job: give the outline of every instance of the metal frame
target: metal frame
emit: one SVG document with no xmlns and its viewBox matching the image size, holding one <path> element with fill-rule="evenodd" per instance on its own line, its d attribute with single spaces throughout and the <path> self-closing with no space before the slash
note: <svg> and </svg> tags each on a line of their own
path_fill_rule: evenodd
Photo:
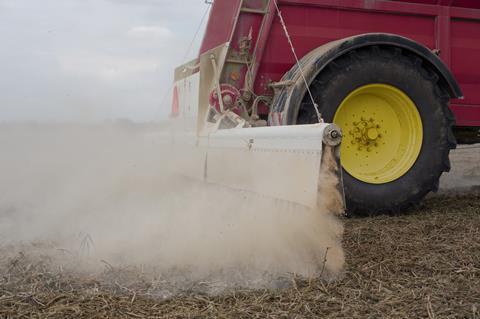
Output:
<svg viewBox="0 0 480 319">
<path fill-rule="evenodd" d="M 287 13 L 294 7 L 331 9 L 333 14 L 345 12 L 372 14 L 377 13 L 385 15 L 426 18 L 434 23 L 429 34 L 429 44 L 423 43 L 422 39 L 414 39 L 421 44 L 429 46 L 435 53 L 440 55 L 446 68 L 453 71 L 462 85 L 470 83 L 473 74 L 468 74 L 466 79 L 462 74 L 469 68 L 461 60 L 462 48 L 458 41 L 462 41 L 458 34 L 452 34 L 457 22 L 462 24 L 461 28 L 468 28 L 468 23 L 476 21 L 480 27 L 480 7 L 475 0 L 470 1 L 470 8 L 454 6 L 457 0 L 438 0 L 431 4 L 425 4 L 403 0 L 392 1 L 382 0 L 276 0 L 279 4 L 281 10 Z M 217 0 L 214 5 L 200 55 L 212 48 L 228 42 L 234 48 L 240 37 L 246 35 L 255 18 L 255 29 L 259 26 L 260 14 L 266 14 L 258 33 L 255 31 L 254 39 L 255 49 L 252 55 L 251 73 L 255 82 L 253 92 L 258 95 L 266 95 L 271 94 L 269 85 L 273 82 L 278 82 L 281 76 L 287 72 L 286 64 L 290 62 L 288 52 L 275 52 L 276 56 L 272 58 L 272 52 L 267 48 L 271 45 L 279 46 L 281 39 L 278 34 L 278 22 L 271 7 L 274 0 L 270 0 L 268 11 L 263 8 L 267 0 Z M 451 106 L 457 117 L 459 124 L 463 126 L 480 126 L 480 93 L 470 85 L 465 88 L 466 100 L 452 99 Z M 240 80 L 235 82 L 241 90 L 244 86 L 247 68 L 237 64 L 225 73 L 222 80 L 229 81 L 232 70 L 240 74 Z M 326 43 L 325 38 L 336 39 L 331 34 L 320 34 L 317 47 Z M 293 38 L 295 44 L 305 47 L 309 46 L 301 38 Z M 263 103 L 258 111 L 262 114 L 270 112 Z M 469 64 L 473 59 L 474 49 L 470 49 Z M 310 46 L 307 51 L 303 50 L 302 55 L 315 48 Z M 460 96 L 459 90 L 455 88 L 455 95 Z M 319 13 L 318 19 L 326 18 Z M 462 64 L 461 70 L 454 66 Z M 479 32 L 474 32 L 475 40 Z M 350 36 L 341 35 L 337 39 Z M 259 14 L 258 18 L 251 17 Z M 297 28 L 304 27 L 299 24 Z"/>
</svg>

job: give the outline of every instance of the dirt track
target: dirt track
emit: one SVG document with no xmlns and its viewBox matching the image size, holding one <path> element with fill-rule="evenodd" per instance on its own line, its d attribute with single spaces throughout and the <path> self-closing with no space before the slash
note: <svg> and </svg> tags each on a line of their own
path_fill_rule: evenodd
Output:
<svg viewBox="0 0 480 319">
<path fill-rule="evenodd" d="M 450 173 L 443 175 L 441 182 L 441 189 L 440 193 L 454 192 L 459 193 L 480 187 L 480 144 L 475 145 L 463 145 L 454 150 L 451 154 L 452 169 Z"/>
<path fill-rule="evenodd" d="M 203 318 L 209 317 L 232 318 L 318 318 L 480 318 L 480 193 L 478 189 L 480 182 L 480 149 L 460 149 L 452 155 L 453 171 L 443 179 L 441 192 L 425 201 L 422 207 L 400 216 L 386 216 L 345 220 L 346 228 L 344 243 L 347 256 L 347 266 L 344 277 L 336 282 L 307 281 L 292 277 L 288 288 L 279 290 L 237 291 L 215 296 L 185 291 L 177 297 L 164 299 L 152 297 L 149 292 L 154 284 L 137 271 L 116 268 L 106 264 L 105 271 L 97 276 L 83 275 L 53 266 L 49 258 L 16 252 L 12 258 L 0 250 L 0 318 Z M 467 189 L 469 194 L 461 196 L 454 194 Z"/>
<path fill-rule="evenodd" d="M 78 275 L 50 266 L 48 259 L 19 254 L 14 258 L 1 258 L 0 268 L 3 275 L 0 280 L 0 318 L 202 318 L 206 317 L 239 318 L 265 317 L 276 318 L 446 318 L 479 318 L 480 300 L 480 196 L 472 194 L 468 196 L 455 198 L 440 196 L 426 201 L 423 208 L 402 216 L 347 220 L 344 245 L 347 253 L 347 267 L 344 279 L 329 284 L 314 280 L 310 282 L 292 278 L 290 287 L 282 290 L 238 291 L 213 297 L 197 293 L 189 293 L 165 300 L 150 297 L 146 292 L 154 284 L 142 277 L 141 273 L 107 267 L 104 273 L 96 277 Z"/>
</svg>

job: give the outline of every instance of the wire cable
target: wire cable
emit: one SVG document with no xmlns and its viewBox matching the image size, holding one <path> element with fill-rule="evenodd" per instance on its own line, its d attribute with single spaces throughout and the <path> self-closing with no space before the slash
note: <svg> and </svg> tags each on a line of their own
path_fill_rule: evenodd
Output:
<svg viewBox="0 0 480 319">
<path fill-rule="evenodd" d="M 322 123 L 323 121 L 319 108 L 318 104 L 317 103 L 316 104 L 314 99 L 308 83 L 305 76 L 303 69 L 300 62 L 291 38 L 281 12 L 278 5 L 277 0 L 273 0 L 276 8 L 277 13 L 279 17 L 281 25 L 282 25 L 283 29 L 288 41 L 300 72 L 302 78 L 304 82 L 310 98 L 312 102 L 315 109 L 316 113 L 319 123 Z"/>
<path fill-rule="evenodd" d="M 189 45 L 187 50 L 182 60 L 183 63 L 189 62 L 187 61 L 186 61 L 195 42 L 200 32 L 206 18 L 209 12 L 211 7 L 211 3 L 206 2 L 207 6 L 206 10 L 205 11 L 197 28 L 193 38 Z"/>
</svg>

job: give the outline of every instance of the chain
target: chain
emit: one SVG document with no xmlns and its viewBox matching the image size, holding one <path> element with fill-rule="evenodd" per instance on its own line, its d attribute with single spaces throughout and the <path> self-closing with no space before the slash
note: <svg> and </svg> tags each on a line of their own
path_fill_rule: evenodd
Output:
<svg viewBox="0 0 480 319">
<path fill-rule="evenodd" d="M 323 121 L 321 113 L 320 113 L 318 104 L 317 103 L 316 104 L 314 99 L 308 83 L 304 74 L 304 72 L 300 62 L 296 53 L 296 51 L 289 33 L 281 12 L 278 5 L 277 0 L 271 0 L 274 2 L 279 19 L 290 46 L 300 72 L 302 78 L 304 82 L 308 92 L 310 98 L 313 105 L 314 106 L 319 123 L 322 123 Z"/>
</svg>

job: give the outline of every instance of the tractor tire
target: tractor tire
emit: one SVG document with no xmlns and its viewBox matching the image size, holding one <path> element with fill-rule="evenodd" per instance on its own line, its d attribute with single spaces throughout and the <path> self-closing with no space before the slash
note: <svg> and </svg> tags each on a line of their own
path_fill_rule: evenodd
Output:
<svg viewBox="0 0 480 319">
<path fill-rule="evenodd" d="M 449 108 L 450 95 L 440 86 L 438 75 L 418 57 L 409 54 L 398 48 L 375 46 L 356 50 L 330 63 L 312 82 L 311 89 L 315 102 L 319 105 L 321 114 L 326 122 L 332 122 L 342 127 L 344 138 L 341 150 L 344 184 L 347 202 L 347 209 L 350 214 L 360 215 L 401 212 L 417 204 L 430 192 L 438 190 L 441 174 L 450 170 L 449 152 L 457 146 L 452 129 L 455 122 L 453 114 Z M 302 101 L 297 118 L 297 124 L 310 124 L 318 122 L 314 108 L 308 93 Z"/>
</svg>

